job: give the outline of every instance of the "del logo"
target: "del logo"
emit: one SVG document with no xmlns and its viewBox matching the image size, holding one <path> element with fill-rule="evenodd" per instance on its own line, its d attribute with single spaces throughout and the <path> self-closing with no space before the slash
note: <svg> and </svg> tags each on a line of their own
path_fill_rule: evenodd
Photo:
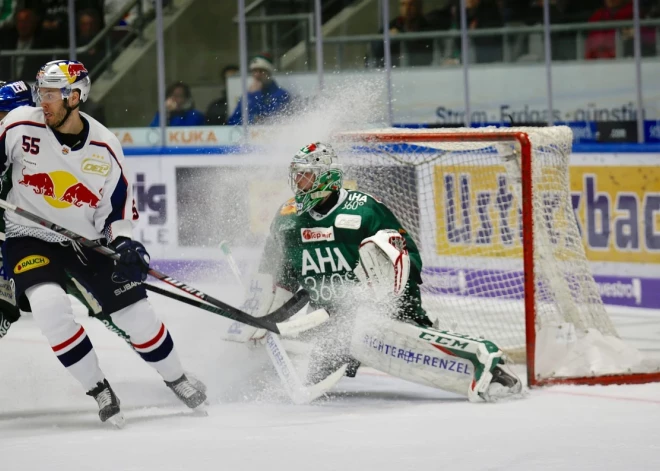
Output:
<svg viewBox="0 0 660 471">
<path fill-rule="evenodd" d="M 14 274 L 19 274 L 32 269 L 47 265 L 50 263 L 50 260 L 46 257 L 38 255 L 33 255 L 24 258 L 18 262 L 14 269 Z"/>
<path fill-rule="evenodd" d="M 96 174 L 102 176 L 107 176 L 110 171 L 111 166 L 107 163 L 92 159 L 86 159 L 82 162 L 81 169 L 84 173 Z"/>
<path fill-rule="evenodd" d="M 332 226 L 328 228 L 301 228 L 301 235 L 303 243 L 322 241 L 334 241 L 334 230 Z"/>
<path fill-rule="evenodd" d="M 41 173 L 27 174 L 23 168 L 23 174 L 22 179 L 17 182 L 21 185 L 32 188 L 35 194 L 42 195 L 45 201 L 50 205 L 59 209 L 67 208 L 73 205 L 80 207 L 87 205 L 92 208 L 97 208 L 100 201 L 100 196 L 81 182 L 73 175 L 65 171 L 55 171 L 47 173 Z"/>
</svg>

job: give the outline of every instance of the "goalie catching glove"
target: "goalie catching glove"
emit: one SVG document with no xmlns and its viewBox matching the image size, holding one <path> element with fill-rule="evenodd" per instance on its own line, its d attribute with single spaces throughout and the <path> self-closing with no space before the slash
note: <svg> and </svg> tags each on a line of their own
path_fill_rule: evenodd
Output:
<svg viewBox="0 0 660 471">
<path fill-rule="evenodd" d="M 370 287 L 377 293 L 379 298 L 390 295 L 399 296 L 404 293 L 410 273 L 410 260 L 405 239 L 397 230 L 379 230 L 374 236 L 366 238 L 362 241 L 359 248 L 359 261 L 354 273 L 361 282 Z"/>
</svg>

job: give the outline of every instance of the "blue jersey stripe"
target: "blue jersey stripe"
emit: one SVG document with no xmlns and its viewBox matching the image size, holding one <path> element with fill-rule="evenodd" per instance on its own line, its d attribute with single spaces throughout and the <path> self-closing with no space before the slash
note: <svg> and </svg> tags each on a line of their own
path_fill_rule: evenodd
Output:
<svg viewBox="0 0 660 471">
<path fill-rule="evenodd" d="M 173 341 L 171 337 L 169 332 L 167 332 L 166 337 L 162 344 L 155 349 L 149 352 L 141 352 L 138 350 L 136 350 L 139 355 L 147 362 L 157 362 L 163 360 L 169 356 L 172 351 L 174 346 Z"/>
<path fill-rule="evenodd" d="M 62 354 L 58 355 L 58 358 L 63 365 L 63 366 L 68 367 L 73 365 L 83 359 L 92 349 L 92 344 L 89 338 L 85 334 L 85 337 L 80 343 L 70 350 Z"/>
</svg>

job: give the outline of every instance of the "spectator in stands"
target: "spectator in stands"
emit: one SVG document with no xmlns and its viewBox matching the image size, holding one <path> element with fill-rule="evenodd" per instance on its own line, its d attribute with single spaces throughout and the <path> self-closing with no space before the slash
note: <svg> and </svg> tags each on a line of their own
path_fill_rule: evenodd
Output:
<svg viewBox="0 0 660 471">
<path fill-rule="evenodd" d="M 232 76 L 239 74 L 239 68 L 235 65 L 229 65 L 223 68 L 222 72 L 223 88 L 222 95 L 208 106 L 206 113 L 206 125 L 223 125 L 227 124 L 228 116 L 228 98 L 227 94 L 228 90 L 228 79 Z"/>
<path fill-rule="evenodd" d="M 468 29 L 499 28 L 503 26 L 503 21 L 501 13 L 495 0 L 466 0 L 467 23 Z M 481 63 L 498 62 L 503 60 L 502 40 L 500 36 L 474 37 L 471 42 L 474 47 L 475 57 L 475 63 Z M 456 19 L 458 28 L 460 28 L 460 13 L 457 9 Z"/>
<path fill-rule="evenodd" d="M 616 58 L 616 30 L 613 29 L 591 31 L 587 38 L 585 49 L 585 59 L 611 59 Z M 601 22 L 623 20 L 629 20 L 633 18 L 633 6 L 631 0 L 604 0 L 604 7 L 599 9 L 589 18 L 589 22 Z"/>
<path fill-rule="evenodd" d="M 15 25 L 13 29 L 8 31 L 3 40 L 3 44 L 0 45 L 0 50 L 27 50 L 42 49 L 50 47 L 48 40 L 44 35 L 39 26 L 39 19 L 36 12 L 32 9 L 28 8 L 24 8 L 16 12 L 15 19 Z M 23 80 L 29 82 L 34 82 L 37 72 L 42 65 L 50 60 L 47 55 L 0 57 L 0 69 L 9 80 Z"/>
<path fill-rule="evenodd" d="M 267 54 L 262 54 L 253 58 L 250 63 L 249 68 L 252 75 L 252 79 L 248 89 L 248 123 L 252 124 L 261 123 L 270 118 L 284 113 L 291 101 L 289 93 L 278 85 L 273 78 L 274 68 L 273 62 L 271 56 Z M 242 98 L 227 122 L 230 125 L 242 124 Z"/>
<path fill-rule="evenodd" d="M 165 104 L 167 115 L 166 126 L 194 126 L 203 125 L 205 122 L 204 114 L 200 111 L 195 109 L 190 88 L 186 83 L 179 81 L 169 86 L 166 93 L 167 97 Z M 152 128 L 159 126 L 159 114 L 157 111 L 151 123 Z"/>
<path fill-rule="evenodd" d="M 395 36 L 400 33 L 433 31 L 434 26 L 423 14 L 423 4 L 422 0 L 399 0 L 399 15 L 389 23 L 390 36 Z M 401 65 L 402 57 L 405 51 L 406 59 L 406 63 L 411 66 L 429 65 L 432 61 L 433 57 L 433 39 L 421 39 L 406 41 L 404 46 L 400 41 L 393 40 L 390 45 L 390 49 L 392 57 L 392 65 L 397 66 Z M 384 45 L 382 41 L 378 41 L 372 44 L 372 56 L 378 61 L 378 65 L 382 67 L 384 58 Z M 382 33 L 382 29 L 378 32 Z"/>
<path fill-rule="evenodd" d="M 79 12 L 77 20 L 78 24 L 76 41 L 78 47 L 88 45 L 101 30 L 101 13 L 94 9 L 87 9 Z M 90 73 L 103 58 L 104 52 L 103 48 L 98 45 L 84 53 L 80 54 L 79 60 L 84 63 Z"/>
<path fill-rule="evenodd" d="M 68 14 L 67 12 L 68 4 L 67 0 L 39 0 L 32 3 L 38 8 L 42 19 L 41 25 L 43 29 L 54 43 L 52 46 L 68 46 Z"/>
</svg>

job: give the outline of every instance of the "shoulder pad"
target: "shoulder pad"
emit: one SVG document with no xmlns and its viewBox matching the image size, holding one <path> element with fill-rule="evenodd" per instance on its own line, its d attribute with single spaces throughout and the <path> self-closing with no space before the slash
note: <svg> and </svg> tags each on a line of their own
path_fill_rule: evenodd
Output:
<svg viewBox="0 0 660 471">
<path fill-rule="evenodd" d="M 281 207 L 280 211 L 280 215 L 284 215 L 283 216 L 287 215 L 296 214 L 296 207 L 295 198 L 291 198 Z"/>
</svg>

